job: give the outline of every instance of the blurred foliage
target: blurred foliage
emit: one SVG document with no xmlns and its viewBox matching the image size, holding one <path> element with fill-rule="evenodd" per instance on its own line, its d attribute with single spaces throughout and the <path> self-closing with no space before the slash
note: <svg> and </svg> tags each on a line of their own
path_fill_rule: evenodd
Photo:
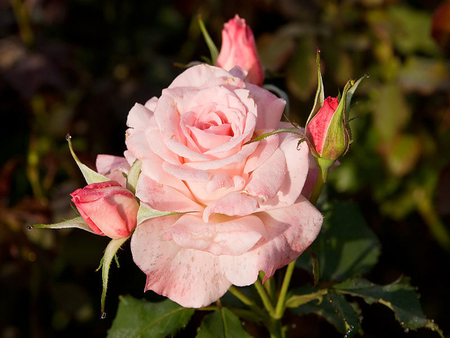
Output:
<svg viewBox="0 0 450 338">
<path fill-rule="evenodd" d="M 237 13 L 248 21 L 255 34 L 262 62 L 266 69 L 266 81 L 284 89 L 290 97 L 290 115 L 297 123 L 304 124 L 311 108 L 316 87 L 315 52 L 320 48 L 326 96 L 336 96 L 348 79 L 370 74 L 358 89 L 351 114 L 354 119 L 351 123 L 355 142 L 339 166 L 331 172 L 327 192 L 329 200 L 345 198 L 358 202 L 369 225 L 379 238 L 382 248 L 380 262 L 369 274 L 370 279 L 380 284 L 391 283 L 405 273 L 420 290 L 425 313 L 436 320 L 444 332 L 450 332 L 450 302 L 449 279 L 445 272 L 449 260 L 450 180 L 450 62 L 450 1 L 426 0 L 320 0 L 310 1 L 280 0 L 222 1 L 216 0 L 128 1 L 0 0 L 0 109 L 4 122 L 0 155 L 0 336 L 7 337 L 105 336 L 112 323 L 121 293 L 143 298 L 144 275 L 133 265 L 128 248 L 120 252 L 121 269 L 112 268 L 105 319 L 100 321 L 101 275 L 95 271 L 108 240 L 79 231 L 26 230 L 28 224 L 49 223 L 74 217 L 68 194 L 85 184 L 68 150 L 65 135 L 70 132 L 75 150 L 82 161 L 93 168 L 97 153 L 121 155 L 125 149 L 124 140 L 127 113 L 136 101 L 142 103 L 161 92 L 180 71 L 173 63 L 187 64 L 209 54 L 197 22 L 199 12 L 213 40 L 220 46 L 222 24 Z M 393 316 L 376 307 L 368 312 L 362 325 L 367 337 L 389 337 Z M 297 337 L 332 337 L 326 323 L 308 314 Z M 434 337 L 432 331 L 404 333 L 393 330 L 392 337 Z"/>
</svg>

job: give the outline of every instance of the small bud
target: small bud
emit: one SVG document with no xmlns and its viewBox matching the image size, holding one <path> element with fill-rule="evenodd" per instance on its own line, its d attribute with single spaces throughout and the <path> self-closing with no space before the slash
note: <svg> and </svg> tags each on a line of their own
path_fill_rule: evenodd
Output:
<svg viewBox="0 0 450 338">
<path fill-rule="evenodd" d="M 236 15 L 235 17 L 224 24 L 224 28 L 222 31 L 222 45 L 216 64 L 216 66 L 223 68 L 229 71 L 236 66 L 241 68 L 248 73 L 245 81 L 258 85 L 262 85 L 264 80 L 264 74 L 257 51 L 253 33 L 250 27 L 246 25 L 245 20 Z"/>
<path fill-rule="evenodd" d="M 324 98 L 324 92 L 320 68 L 320 63 L 319 54 L 317 54 L 318 77 L 319 81 L 313 109 L 309 117 L 305 127 L 306 137 L 309 147 L 324 175 L 326 175 L 326 171 L 334 164 L 336 160 L 347 152 L 352 141 L 351 130 L 349 124 L 349 114 L 351 99 L 353 94 L 360 82 L 364 77 L 368 77 L 368 74 L 357 80 L 349 80 L 344 88 L 343 94 L 340 99 L 333 97 Z"/>
</svg>

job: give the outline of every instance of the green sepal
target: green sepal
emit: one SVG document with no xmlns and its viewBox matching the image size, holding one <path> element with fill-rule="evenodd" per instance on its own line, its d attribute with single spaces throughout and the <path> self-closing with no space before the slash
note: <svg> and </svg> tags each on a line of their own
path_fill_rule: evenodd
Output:
<svg viewBox="0 0 450 338">
<path fill-rule="evenodd" d="M 71 141 L 71 136 L 67 133 L 66 140 L 68 141 L 69 147 L 71 153 L 73 158 L 77 164 L 83 175 L 88 185 L 89 184 L 110 181 L 110 179 L 96 172 L 85 165 L 80 161 L 73 150 L 72 144 Z"/>
<path fill-rule="evenodd" d="M 327 294 L 328 290 L 326 289 L 321 289 L 316 292 L 310 293 L 309 294 L 295 295 L 291 296 L 286 302 L 286 307 L 289 308 L 296 308 L 300 306 L 310 302 L 314 300 L 318 300 L 317 304 L 321 303 L 325 294 Z"/>
<path fill-rule="evenodd" d="M 137 182 L 140 174 L 141 172 L 142 163 L 140 160 L 136 159 L 131 167 L 127 176 L 127 180 L 126 185 L 127 189 L 129 190 L 134 194 L 135 194 Z"/>
<path fill-rule="evenodd" d="M 325 97 L 324 90 L 323 82 L 320 67 L 320 51 L 318 50 L 317 52 L 316 61 L 318 76 L 318 87 L 316 92 L 314 104 L 310 114 L 306 123 L 306 127 L 308 125 L 310 121 L 317 113 L 324 104 Z"/>
<path fill-rule="evenodd" d="M 299 129 L 294 127 L 292 128 L 282 128 L 266 133 L 263 134 L 254 138 L 249 141 L 248 141 L 243 145 L 249 144 L 254 142 L 259 141 L 268 137 L 279 133 L 288 132 L 293 133 L 299 135 L 303 137 L 304 135 L 304 133 Z"/>
<path fill-rule="evenodd" d="M 137 218 L 137 223 L 138 225 L 147 220 L 153 218 L 166 216 L 175 215 L 180 215 L 185 214 L 190 212 L 173 212 L 161 211 L 153 209 L 143 203 L 141 203 L 138 211 Z"/>
<path fill-rule="evenodd" d="M 46 228 L 55 229 L 63 229 L 76 228 L 84 230 L 95 234 L 95 233 L 85 221 L 81 216 L 79 216 L 72 219 L 53 224 L 40 224 L 29 226 L 29 229 L 35 228 L 42 229 Z"/>
<path fill-rule="evenodd" d="M 211 38 L 200 15 L 198 15 L 198 21 L 200 28 L 210 52 L 211 56 L 211 64 L 215 66 L 219 53 L 219 52 L 215 44 Z"/>
<path fill-rule="evenodd" d="M 114 257 L 116 257 L 116 263 L 118 266 L 118 261 L 116 255 L 118 249 L 132 236 L 128 236 L 128 237 L 116 239 L 112 239 L 107 246 L 105 250 L 104 255 L 101 262 L 102 272 L 102 285 L 103 289 L 101 297 L 101 313 L 102 319 L 105 315 L 104 309 L 105 305 L 106 295 L 108 283 L 109 268 Z"/>
</svg>

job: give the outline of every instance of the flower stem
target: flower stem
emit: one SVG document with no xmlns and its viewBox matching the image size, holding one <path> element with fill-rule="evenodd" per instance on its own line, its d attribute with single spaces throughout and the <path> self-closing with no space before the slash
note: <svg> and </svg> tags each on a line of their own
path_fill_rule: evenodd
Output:
<svg viewBox="0 0 450 338">
<path fill-rule="evenodd" d="M 319 168 L 318 175 L 316 182 L 310 197 L 309 200 L 313 205 L 316 205 L 320 195 L 322 191 L 327 179 L 328 169 L 325 169 Z"/>
<path fill-rule="evenodd" d="M 295 267 L 295 260 L 287 266 L 283 282 L 278 299 L 275 310 L 273 318 L 277 319 L 281 319 L 283 315 L 285 310 L 286 296 L 289 286 Z M 314 205 L 316 204 L 319 197 L 324 187 L 327 177 L 328 169 L 319 169 L 319 173 L 314 187 L 309 200 Z"/>
<path fill-rule="evenodd" d="M 264 305 L 270 316 L 270 317 L 275 318 L 275 310 L 266 291 L 266 290 L 262 285 L 261 281 L 258 278 L 254 284 L 254 285 L 256 289 L 259 294 Z"/>
<path fill-rule="evenodd" d="M 230 292 L 243 303 L 249 307 L 253 312 L 263 318 L 267 317 L 267 315 L 249 298 L 241 292 L 238 288 L 233 285 L 229 288 Z"/>
<path fill-rule="evenodd" d="M 286 296 L 289 286 L 292 275 L 295 268 L 295 261 L 296 263 L 295 259 L 294 261 L 290 263 L 287 267 L 284 278 L 283 282 L 278 299 L 278 300 L 275 311 L 275 318 L 277 319 L 281 319 L 284 313 L 285 307 Z"/>
</svg>

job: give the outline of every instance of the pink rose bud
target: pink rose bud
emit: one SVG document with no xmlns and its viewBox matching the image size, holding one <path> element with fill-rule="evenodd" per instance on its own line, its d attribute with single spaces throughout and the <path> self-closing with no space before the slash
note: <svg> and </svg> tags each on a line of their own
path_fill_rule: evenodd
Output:
<svg viewBox="0 0 450 338">
<path fill-rule="evenodd" d="M 72 200 L 83 218 L 95 233 L 107 236 L 113 239 L 128 237 L 136 226 L 139 205 L 134 195 L 128 190 L 124 188 L 116 181 L 109 181 L 105 182 L 90 184 L 83 188 L 77 190 L 71 194 Z"/>
<path fill-rule="evenodd" d="M 262 85 L 264 78 L 263 70 L 259 59 L 253 33 L 250 27 L 246 25 L 245 19 L 241 19 L 237 14 L 233 19 L 229 20 L 229 22 L 224 24 L 224 28 L 222 31 L 222 45 L 216 64 L 216 66 L 223 68 L 228 71 L 237 66 L 248 72 L 248 73 L 244 81 L 258 85 Z"/>
<path fill-rule="evenodd" d="M 324 103 L 317 113 L 309 122 L 306 127 L 306 137 L 309 143 L 314 156 L 322 161 L 329 162 L 330 166 L 341 156 L 347 152 L 351 141 L 351 132 L 345 115 L 345 111 L 343 105 L 339 105 L 338 99 L 333 97 L 329 97 L 324 100 Z"/>
</svg>

